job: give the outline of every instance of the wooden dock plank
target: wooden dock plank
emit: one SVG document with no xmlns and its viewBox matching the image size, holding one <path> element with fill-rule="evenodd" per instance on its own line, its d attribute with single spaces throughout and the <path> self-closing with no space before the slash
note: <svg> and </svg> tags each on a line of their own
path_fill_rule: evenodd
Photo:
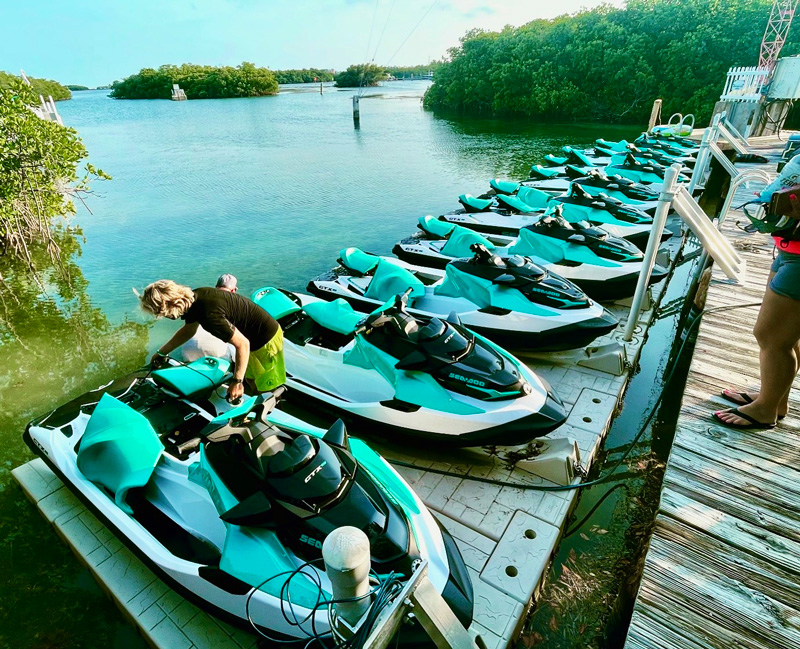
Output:
<svg viewBox="0 0 800 649">
<path fill-rule="evenodd" d="M 759 309 L 748 307 L 708 312 L 700 324 L 673 445 L 663 485 L 660 507 L 625 648 L 630 649 L 765 649 L 795 649 L 800 646 L 800 446 L 800 380 L 795 381 L 789 416 L 770 431 L 731 430 L 715 423 L 710 414 L 733 405 L 720 396 L 723 388 L 757 389 L 760 374 L 758 349 L 751 332 Z M 743 215 L 732 213 L 722 229 L 749 265 L 744 285 L 731 284 L 715 269 L 704 308 L 730 307 L 761 301 L 772 261 L 772 241 L 765 235 L 748 235 L 734 225 Z"/>
</svg>

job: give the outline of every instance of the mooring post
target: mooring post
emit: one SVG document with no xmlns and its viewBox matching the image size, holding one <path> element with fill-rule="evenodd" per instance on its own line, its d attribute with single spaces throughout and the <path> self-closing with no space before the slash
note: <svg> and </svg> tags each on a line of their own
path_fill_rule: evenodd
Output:
<svg viewBox="0 0 800 649">
<path fill-rule="evenodd" d="M 322 551 L 326 573 L 331 583 L 334 600 L 355 600 L 342 602 L 334 605 L 335 615 L 353 628 L 368 610 L 371 603 L 369 593 L 370 547 L 369 541 L 365 533 L 359 529 L 351 526 L 344 526 L 336 529 L 327 536 L 323 542 Z"/>
<path fill-rule="evenodd" d="M 661 114 L 662 102 L 661 98 L 655 100 L 652 108 L 651 113 L 648 124 L 647 132 L 650 133 L 659 120 Z"/>
<path fill-rule="evenodd" d="M 323 93 L 323 83 L 324 82 L 320 81 L 320 88 L 319 88 L 321 96 Z"/>
<path fill-rule="evenodd" d="M 353 96 L 353 119 L 355 124 L 358 125 L 360 121 L 359 97 L 357 94 Z"/>
<path fill-rule="evenodd" d="M 674 163 L 665 172 L 662 192 L 659 197 L 643 262 L 625 329 L 623 338 L 625 342 L 631 341 L 637 324 L 639 315 L 649 283 L 662 235 L 674 196 L 677 178 L 683 166 L 679 163 Z"/>
</svg>

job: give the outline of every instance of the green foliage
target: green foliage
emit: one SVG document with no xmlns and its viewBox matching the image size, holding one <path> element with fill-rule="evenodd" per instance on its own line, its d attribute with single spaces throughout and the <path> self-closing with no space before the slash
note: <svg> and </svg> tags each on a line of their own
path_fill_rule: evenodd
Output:
<svg viewBox="0 0 800 649">
<path fill-rule="evenodd" d="M 550 120 L 560 119 L 635 122 L 647 121 L 654 98 L 664 98 L 664 112 L 695 113 L 699 124 L 708 119 L 722 89 L 730 65 L 755 65 L 772 0 L 629 0 L 623 10 L 605 6 L 549 20 L 537 20 L 518 28 L 506 27 L 502 32 L 471 31 L 462 38 L 460 46 L 449 50 L 449 61 L 436 71 L 434 83 L 425 95 L 425 106 L 435 110 L 487 116 L 527 116 Z M 796 37 L 783 52 L 797 51 Z"/>
<path fill-rule="evenodd" d="M 89 87 L 84 86 L 80 85 L 68 84 L 65 86 L 71 91 L 84 91 L 89 90 Z"/>
<path fill-rule="evenodd" d="M 257 67 L 252 63 L 245 62 L 235 67 L 226 66 L 222 67 L 202 66 L 190 64 L 160 66 L 157 70 L 145 68 L 121 81 L 115 81 L 112 85 L 111 97 L 122 99 L 169 99 L 171 95 L 172 85 L 177 83 L 185 91 L 188 99 L 203 99 L 264 96 L 278 94 L 278 83 L 274 74 L 267 68 Z"/>
<path fill-rule="evenodd" d="M 33 91 L 37 96 L 36 102 L 38 105 L 38 95 L 42 95 L 46 98 L 50 96 L 56 101 L 67 100 L 71 98 L 71 93 L 69 88 L 53 80 L 40 79 L 32 77 L 28 77 Z M 0 88 L 6 88 L 10 87 L 22 78 L 5 72 L 0 72 Z"/>
<path fill-rule="evenodd" d="M 386 70 L 376 65 L 369 63 L 359 64 L 349 66 L 346 70 L 339 73 L 335 76 L 336 87 L 357 87 L 376 86 L 378 83 L 386 78 Z"/>
<path fill-rule="evenodd" d="M 30 107 L 38 105 L 38 97 L 33 89 L 19 79 L 13 78 L 7 87 L 0 87 L 0 259 L 7 255 L 22 258 L 32 270 L 34 266 L 30 245 L 35 239 L 43 243 L 53 258 L 59 257 L 59 248 L 52 235 L 52 222 L 55 217 L 72 214 L 75 210 L 72 198 L 81 196 L 88 188 L 90 176 L 109 178 L 106 174 L 90 165 L 86 165 L 86 173 L 80 178 L 78 174 L 78 163 L 88 155 L 75 130 L 38 117 Z"/>
<path fill-rule="evenodd" d="M 326 82 L 333 81 L 334 77 L 330 70 L 316 69 L 302 69 L 282 70 L 274 71 L 274 74 L 279 84 L 301 83 Z"/>
<path fill-rule="evenodd" d="M 438 69 L 443 65 L 444 61 L 435 61 L 425 65 L 407 66 L 395 66 L 386 68 L 387 73 L 399 79 L 402 79 L 427 75 L 431 70 L 435 74 Z"/>
</svg>

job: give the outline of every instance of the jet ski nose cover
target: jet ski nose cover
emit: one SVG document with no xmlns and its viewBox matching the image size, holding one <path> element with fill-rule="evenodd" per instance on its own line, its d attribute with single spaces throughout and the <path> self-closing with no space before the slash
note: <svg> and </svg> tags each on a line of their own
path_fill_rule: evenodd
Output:
<svg viewBox="0 0 800 649">
<path fill-rule="evenodd" d="M 376 268 L 372 279 L 365 293 L 365 297 L 378 300 L 384 302 L 399 294 L 403 293 L 411 287 L 411 298 L 422 297 L 425 293 L 425 286 L 420 280 L 407 270 L 381 258 Z"/>
<path fill-rule="evenodd" d="M 126 513 L 133 514 L 133 510 L 125 501 L 125 496 L 130 489 L 143 486 L 147 484 L 163 451 L 164 447 L 149 421 L 141 414 L 126 404 L 105 393 L 97 404 L 84 431 L 77 456 L 77 466 L 89 480 L 103 487 L 114 494 L 115 503 Z"/>
</svg>

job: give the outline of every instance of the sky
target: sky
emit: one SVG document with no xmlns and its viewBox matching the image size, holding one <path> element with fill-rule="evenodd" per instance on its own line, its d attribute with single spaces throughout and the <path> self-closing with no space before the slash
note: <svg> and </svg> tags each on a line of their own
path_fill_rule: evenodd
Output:
<svg viewBox="0 0 800 649">
<path fill-rule="evenodd" d="M 236 65 L 246 60 L 273 69 L 312 67 L 342 69 L 354 63 L 372 60 L 379 65 L 414 65 L 441 58 L 470 28 L 497 30 L 508 24 L 516 26 L 537 18 L 548 18 L 601 4 L 598 0 L 139 0 L 0 0 L 0 69 L 18 74 L 22 68 L 31 76 L 55 79 L 63 83 L 91 86 L 104 85 L 148 67 L 185 62 L 210 65 Z"/>
</svg>

